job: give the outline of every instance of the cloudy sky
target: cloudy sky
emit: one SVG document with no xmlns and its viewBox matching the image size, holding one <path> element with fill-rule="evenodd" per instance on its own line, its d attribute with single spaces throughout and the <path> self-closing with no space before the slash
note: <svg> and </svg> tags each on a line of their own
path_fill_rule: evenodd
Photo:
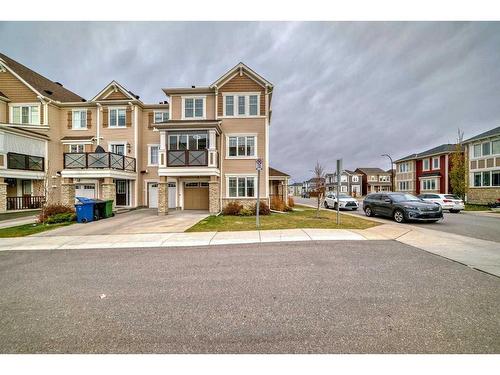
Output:
<svg viewBox="0 0 500 375">
<path fill-rule="evenodd" d="M 161 88 L 209 84 L 238 62 L 243 61 L 275 85 L 271 131 L 271 165 L 292 175 L 293 180 L 300 181 L 311 176 L 311 171 L 317 159 L 330 171 L 334 171 L 336 158 L 343 158 L 345 168 L 374 167 L 389 168 L 389 162 L 380 154 L 389 153 L 394 159 L 456 140 L 457 128 L 463 128 L 467 137 L 500 125 L 500 23 L 475 22 L 411 23 L 357 22 L 250 23 L 246 22 L 68 23 L 0 22 L 0 51 L 89 99 L 114 78 L 147 102 L 157 102 L 165 99 Z"/>
</svg>

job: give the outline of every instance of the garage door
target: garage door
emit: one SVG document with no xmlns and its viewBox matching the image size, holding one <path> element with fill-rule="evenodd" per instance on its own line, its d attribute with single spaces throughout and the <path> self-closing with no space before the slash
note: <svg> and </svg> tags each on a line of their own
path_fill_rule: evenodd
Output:
<svg viewBox="0 0 500 375">
<path fill-rule="evenodd" d="M 184 209 L 189 210 L 208 210 L 209 206 L 208 191 L 208 183 L 204 182 L 199 183 L 197 182 L 186 182 L 184 192 Z"/>
<path fill-rule="evenodd" d="M 95 184 L 76 184 L 75 187 L 75 197 L 95 198 L 96 197 L 95 192 Z"/>
<path fill-rule="evenodd" d="M 152 208 L 157 208 L 158 206 L 158 183 L 150 183 L 149 182 L 148 187 L 149 207 Z"/>
</svg>

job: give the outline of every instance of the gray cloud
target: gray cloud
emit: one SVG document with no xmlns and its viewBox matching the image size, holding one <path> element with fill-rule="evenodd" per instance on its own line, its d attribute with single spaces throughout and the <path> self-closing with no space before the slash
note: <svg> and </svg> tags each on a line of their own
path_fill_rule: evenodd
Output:
<svg viewBox="0 0 500 375">
<path fill-rule="evenodd" d="M 388 152 L 395 158 L 455 140 L 457 127 L 464 129 L 467 137 L 496 126 L 500 121 L 500 23 L 492 22 L 316 22 L 312 23 L 202 22 L 108 22 L 104 23 L 88 22 L 1 22 L 0 27 L 0 51 L 49 77 L 87 98 L 91 98 L 111 80 L 116 79 L 147 102 L 157 102 L 165 99 L 160 88 L 209 84 L 238 62 L 243 61 L 275 84 L 271 133 L 271 163 L 274 167 L 289 172 L 297 182 L 309 177 L 317 159 L 333 171 L 336 157 L 343 157 L 345 167 L 372 166 L 389 167 L 388 162 L 379 155 Z"/>
</svg>

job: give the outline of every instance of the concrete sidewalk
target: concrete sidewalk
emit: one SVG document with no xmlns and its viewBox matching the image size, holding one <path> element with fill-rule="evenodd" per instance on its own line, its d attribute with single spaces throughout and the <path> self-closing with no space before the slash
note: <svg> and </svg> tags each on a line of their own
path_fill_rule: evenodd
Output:
<svg viewBox="0 0 500 375">
<path fill-rule="evenodd" d="M 426 251 L 464 264 L 468 266 L 500 277 L 500 247 L 498 243 L 449 233 L 432 230 L 410 225 L 384 224 L 379 226 L 363 230 L 317 229 L 298 229 L 255 231 L 179 233 L 161 233 L 106 235 L 65 236 L 8 238 L 0 239 L 0 251 L 19 250 L 91 249 L 100 248 L 140 248 L 163 247 L 177 247 L 234 244 L 272 242 L 358 240 L 394 240 Z"/>
<path fill-rule="evenodd" d="M 36 215 L 32 216 L 29 216 L 21 217 L 13 219 L 9 219 L 0 221 L 0 229 L 3 228 L 7 228 L 21 225 L 35 223 L 39 217 Z"/>
</svg>

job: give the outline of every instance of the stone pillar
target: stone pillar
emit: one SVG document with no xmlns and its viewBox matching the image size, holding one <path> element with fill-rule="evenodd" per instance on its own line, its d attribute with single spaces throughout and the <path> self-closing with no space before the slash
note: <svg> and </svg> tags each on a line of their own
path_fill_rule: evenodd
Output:
<svg viewBox="0 0 500 375">
<path fill-rule="evenodd" d="M 168 188 L 167 177 L 165 176 L 160 176 L 160 180 L 158 184 L 158 215 L 167 215 L 168 213 Z"/>
<path fill-rule="evenodd" d="M 75 203 L 75 186 L 72 178 L 63 178 L 61 185 L 61 204 L 68 206 L 73 207 Z"/>
<path fill-rule="evenodd" d="M 101 186 L 102 198 L 102 200 L 113 200 L 113 210 L 116 206 L 116 189 L 115 184 L 112 178 L 104 178 L 104 181 Z"/>
<path fill-rule="evenodd" d="M 0 213 L 3 213 L 7 211 L 7 185 L 4 181 L 4 178 L 0 178 Z"/>
<path fill-rule="evenodd" d="M 220 196 L 219 181 L 218 177 L 214 176 L 211 176 L 211 178 L 209 182 L 209 210 L 210 214 L 215 214 L 219 212 L 220 210 Z"/>
</svg>

